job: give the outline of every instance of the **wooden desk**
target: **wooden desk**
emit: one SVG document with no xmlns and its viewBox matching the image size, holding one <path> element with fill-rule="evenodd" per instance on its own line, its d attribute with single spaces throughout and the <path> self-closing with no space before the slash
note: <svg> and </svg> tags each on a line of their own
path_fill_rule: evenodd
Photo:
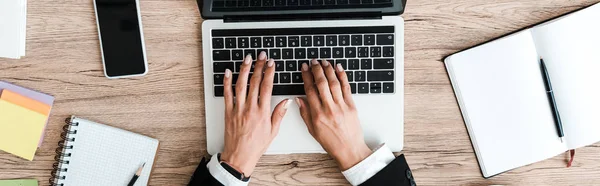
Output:
<svg viewBox="0 0 600 186">
<path fill-rule="evenodd" d="M 144 78 L 109 80 L 103 76 L 99 44 L 93 6 L 91 0 L 30 0 L 28 8 L 27 45 L 26 58 L 19 60 L 0 59 L 0 79 L 54 95 L 56 99 L 42 147 L 38 151 L 34 161 L 30 162 L 0 151 L 0 179 L 36 177 L 42 185 L 47 185 L 63 120 L 72 114 L 157 138 L 161 143 L 150 185 L 185 185 L 206 151 L 201 50 L 201 20 L 196 0 L 140 0 L 150 72 Z M 514 170 L 487 180 L 482 178 L 477 162 L 444 67 L 441 61 L 444 56 L 513 31 L 594 3 L 599 0 L 409 0 L 404 18 L 406 22 L 405 53 L 405 154 L 419 185 L 474 185 L 497 184 L 540 185 L 600 185 L 600 144 L 580 149 L 572 168 L 565 168 L 566 155 L 557 157 Z M 284 155 L 263 157 L 257 167 L 251 185 L 348 185 L 336 165 L 327 155 Z"/>
</svg>

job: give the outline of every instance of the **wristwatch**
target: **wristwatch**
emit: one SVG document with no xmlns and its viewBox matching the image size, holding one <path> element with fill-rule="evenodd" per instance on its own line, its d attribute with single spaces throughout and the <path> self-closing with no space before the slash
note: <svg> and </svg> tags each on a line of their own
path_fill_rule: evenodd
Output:
<svg viewBox="0 0 600 186">
<path fill-rule="evenodd" d="M 220 156 L 222 154 L 218 154 L 218 158 L 220 165 L 232 175 L 238 179 L 245 182 L 248 182 L 250 178 L 249 175 L 247 178 L 244 174 L 244 173 L 239 172 L 239 171 L 232 167 L 224 161 L 221 161 Z"/>
</svg>

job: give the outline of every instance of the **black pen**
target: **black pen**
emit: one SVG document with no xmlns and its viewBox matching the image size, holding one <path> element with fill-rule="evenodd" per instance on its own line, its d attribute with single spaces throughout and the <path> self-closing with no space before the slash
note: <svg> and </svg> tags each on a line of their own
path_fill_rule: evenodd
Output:
<svg viewBox="0 0 600 186">
<path fill-rule="evenodd" d="M 561 120 L 560 116 L 556 103 L 555 97 L 553 93 L 553 90 L 549 76 L 546 66 L 542 57 L 540 57 L 540 63 L 542 71 L 542 75 L 544 79 L 545 86 L 550 105 L 551 105 L 554 118 L 554 120 L 557 130 L 559 138 L 560 136 L 561 143 L 563 142 L 564 134 Z"/>
<path fill-rule="evenodd" d="M 130 181 L 128 185 L 129 186 L 133 186 L 141 174 L 142 171 L 145 164 L 145 162 L 136 172 Z"/>
</svg>

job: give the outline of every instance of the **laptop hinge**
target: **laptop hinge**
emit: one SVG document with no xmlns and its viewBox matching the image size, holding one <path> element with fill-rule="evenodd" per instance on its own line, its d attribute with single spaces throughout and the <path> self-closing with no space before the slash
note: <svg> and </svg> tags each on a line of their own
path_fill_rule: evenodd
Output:
<svg viewBox="0 0 600 186">
<path fill-rule="evenodd" d="M 346 20 L 369 19 L 382 19 L 382 12 L 354 12 L 350 14 L 348 13 L 322 13 L 314 14 L 316 13 L 308 14 L 291 14 L 269 15 L 224 15 L 224 22 L 228 23 L 237 22 L 262 22 L 285 21 L 307 21 L 330 20 Z"/>
</svg>

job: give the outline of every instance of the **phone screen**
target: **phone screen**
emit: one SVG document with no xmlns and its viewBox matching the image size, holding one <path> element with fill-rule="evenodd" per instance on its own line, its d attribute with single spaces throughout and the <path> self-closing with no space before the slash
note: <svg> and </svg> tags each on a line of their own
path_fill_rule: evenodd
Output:
<svg viewBox="0 0 600 186">
<path fill-rule="evenodd" d="M 95 0 L 97 19 L 100 34 L 101 46 L 104 63 L 104 68 L 105 72 L 108 77 L 115 77 L 133 75 L 140 75 L 146 73 L 146 65 L 145 54 L 140 26 L 136 0 Z"/>
</svg>

